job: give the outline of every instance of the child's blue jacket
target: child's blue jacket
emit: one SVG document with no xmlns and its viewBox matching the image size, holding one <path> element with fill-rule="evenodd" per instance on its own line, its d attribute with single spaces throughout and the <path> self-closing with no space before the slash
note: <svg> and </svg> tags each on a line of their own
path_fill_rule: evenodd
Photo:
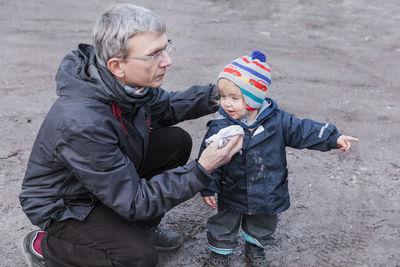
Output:
<svg viewBox="0 0 400 267">
<path fill-rule="evenodd" d="M 241 125 L 244 129 L 245 134 L 241 153 L 234 155 L 229 163 L 215 170 L 212 175 L 217 179 L 201 192 L 202 196 L 211 196 L 218 192 L 218 209 L 228 209 L 247 214 L 266 214 L 275 215 L 288 209 L 290 205 L 287 177 L 288 173 L 286 155 L 286 146 L 299 149 L 305 148 L 322 151 L 327 151 L 337 147 L 337 140 L 340 134 L 334 125 L 326 123 L 321 123 L 308 119 L 299 119 L 285 111 L 278 109 L 276 102 L 268 98 L 264 102 L 268 107 L 261 110 L 256 120 L 250 127 L 232 118 L 220 108 L 221 117 L 207 123 L 209 128 L 201 146 L 200 153 L 206 148 L 204 140 L 226 127 L 237 124 Z"/>
</svg>

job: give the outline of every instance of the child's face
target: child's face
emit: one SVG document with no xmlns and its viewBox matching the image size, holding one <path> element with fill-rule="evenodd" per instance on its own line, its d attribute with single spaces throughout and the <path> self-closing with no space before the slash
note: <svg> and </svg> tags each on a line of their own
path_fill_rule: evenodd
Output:
<svg viewBox="0 0 400 267">
<path fill-rule="evenodd" d="M 239 119 L 245 116 L 247 111 L 243 96 L 241 91 L 239 87 L 229 80 L 225 79 L 220 79 L 218 82 L 218 91 L 219 89 L 221 107 L 234 119 Z"/>
</svg>

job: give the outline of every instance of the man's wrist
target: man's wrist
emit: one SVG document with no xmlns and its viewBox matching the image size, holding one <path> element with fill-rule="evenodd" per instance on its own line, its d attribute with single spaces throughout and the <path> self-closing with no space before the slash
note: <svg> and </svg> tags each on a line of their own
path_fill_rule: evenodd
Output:
<svg viewBox="0 0 400 267">
<path fill-rule="evenodd" d="M 198 161 L 198 159 L 197 159 L 193 161 L 193 162 L 195 166 L 193 169 L 193 171 L 199 178 L 203 178 L 203 179 L 208 181 L 205 182 L 209 182 L 209 181 L 214 179 L 209 171 L 202 166 Z"/>
<path fill-rule="evenodd" d="M 207 166 L 207 164 L 200 159 L 197 159 L 196 161 L 199 166 L 205 171 L 208 173 L 210 173 L 214 170 L 211 167 Z"/>
</svg>

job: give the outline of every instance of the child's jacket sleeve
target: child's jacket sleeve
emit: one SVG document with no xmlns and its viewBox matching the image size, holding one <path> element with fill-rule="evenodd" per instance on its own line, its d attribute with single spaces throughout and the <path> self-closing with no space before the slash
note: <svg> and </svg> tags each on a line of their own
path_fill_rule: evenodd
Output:
<svg viewBox="0 0 400 267">
<path fill-rule="evenodd" d="M 327 123 L 322 123 L 309 119 L 300 119 L 286 112 L 282 112 L 283 129 L 284 139 L 287 146 L 294 148 L 300 149 L 305 148 L 315 150 L 323 151 L 327 151 L 332 149 L 337 148 L 337 140 L 340 134 L 335 126 L 331 124 Z"/>
</svg>

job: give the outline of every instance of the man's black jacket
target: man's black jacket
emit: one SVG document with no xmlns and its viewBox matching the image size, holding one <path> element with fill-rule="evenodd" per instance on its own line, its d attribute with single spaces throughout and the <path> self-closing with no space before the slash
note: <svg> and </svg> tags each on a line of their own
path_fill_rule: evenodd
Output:
<svg viewBox="0 0 400 267">
<path fill-rule="evenodd" d="M 108 70 L 97 63 L 92 46 L 81 44 L 76 51 L 70 52 L 62 61 L 56 77 L 58 97 L 45 119 L 38 134 L 31 153 L 20 195 L 20 201 L 24 211 L 33 224 L 45 229 L 52 220 L 65 220 L 69 218 L 84 220 L 90 212 L 97 201 L 100 201 L 128 220 L 132 221 L 152 218 L 164 213 L 176 205 L 190 198 L 210 182 L 211 176 L 195 161 L 190 162 L 185 166 L 170 170 L 154 177 L 149 181 L 140 178 L 137 171 L 141 165 L 148 146 L 150 128 L 169 126 L 185 120 L 196 118 L 217 111 L 213 98 L 216 90 L 214 85 L 194 86 L 182 92 L 169 93 L 160 88 L 150 88 L 146 94 L 138 96 L 128 95 L 123 88 L 111 75 Z"/>
</svg>

